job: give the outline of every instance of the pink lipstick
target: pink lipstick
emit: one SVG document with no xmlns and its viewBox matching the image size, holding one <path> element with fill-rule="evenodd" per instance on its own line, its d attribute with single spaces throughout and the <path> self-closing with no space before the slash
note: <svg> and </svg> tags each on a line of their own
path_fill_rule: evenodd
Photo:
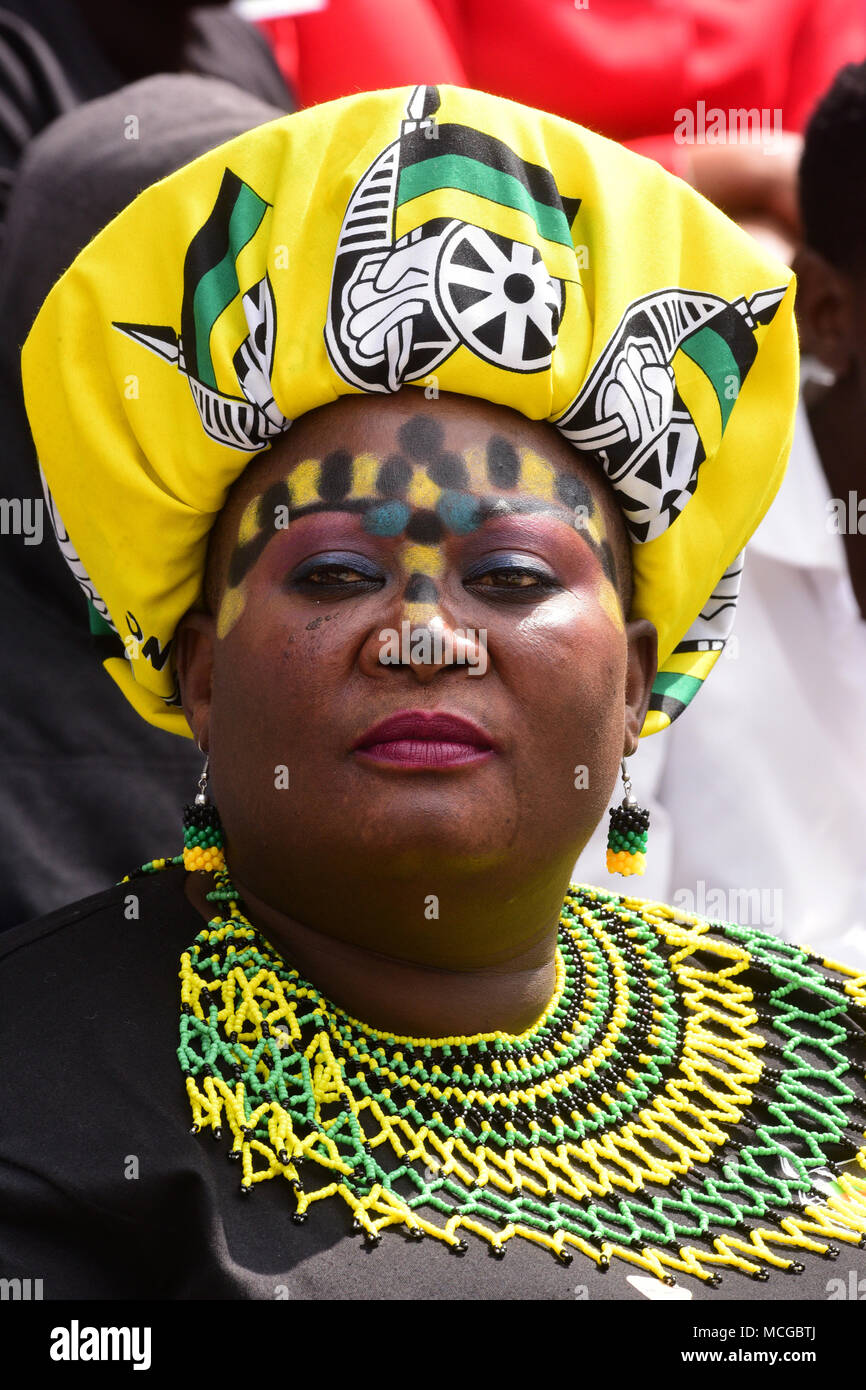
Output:
<svg viewBox="0 0 866 1390">
<path fill-rule="evenodd" d="M 354 745 L 353 751 L 366 760 L 405 769 L 440 770 L 483 761 L 493 756 L 496 750 L 493 740 L 475 724 L 457 715 L 416 710 L 403 710 L 370 728 Z"/>
</svg>

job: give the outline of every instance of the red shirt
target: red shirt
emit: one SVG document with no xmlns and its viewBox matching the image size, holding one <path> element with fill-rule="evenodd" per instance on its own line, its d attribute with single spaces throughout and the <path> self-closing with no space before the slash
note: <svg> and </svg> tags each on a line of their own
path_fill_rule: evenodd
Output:
<svg viewBox="0 0 866 1390">
<path fill-rule="evenodd" d="M 585 9 L 573 0 L 331 0 L 326 11 L 262 23 L 301 105 L 310 105 L 354 92 L 421 82 L 468 85 L 548 110 L 620 140 L 681 174 L 683 149 L 673 138 L 677 110 L 696 111 L 698 101 L 726 110 L 746 107 L 781 113 L 775 124 L 799 132 L 840 66 L 866 57 L 866 16 L 862 0 L 591 0 Z"/>
</svg>

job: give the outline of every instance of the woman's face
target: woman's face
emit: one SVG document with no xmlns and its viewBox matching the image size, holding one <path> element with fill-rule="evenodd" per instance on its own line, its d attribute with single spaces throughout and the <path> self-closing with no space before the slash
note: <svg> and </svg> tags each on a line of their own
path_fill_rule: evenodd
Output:
<svg viewBox="0 0 866 1390">
<path fill-rule="evenodd" d="M 215 617 L 188 616 L 178 642 L 178 665 L 188 718 L 211 763 L 213 795 L 224 823 L 231 870 L 263 898 L 307 919 L 326 890 L 350 892 L 381 875 L 396 886 L 495 883 L 505 893 L 570 868 L 607 806 L 622 757 L 636 746 L 655 670 L 655 630 L 646 620 L 626 625 L 621 606 L 630 589 L 630 559 L 620 516 L 606 484 L 549 425 L 534 423 L 506 408 L 451 394 L 429 400 L 415 387 L 387 398 L 347 397 L 300 418 L 284 438 L 244 474 L 219 520 L 209 558 L 208 595 Z"/>
</svg>

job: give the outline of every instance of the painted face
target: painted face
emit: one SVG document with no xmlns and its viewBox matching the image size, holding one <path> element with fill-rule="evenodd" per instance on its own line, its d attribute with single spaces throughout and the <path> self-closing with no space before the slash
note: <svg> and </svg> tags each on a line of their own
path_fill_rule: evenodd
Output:
<svg viewBox="0 0 866 1390">
<path fill-rule="evenodd" d="M 369 451 L 354 455 L 341 448 L 319 458 L 305 458 L 245 504 L 218 617 L 217 637 L 226 637 L 244 610 L 246 577 L 275 533 L 308 516 L 335 513 L 358 518 L 365 534 L 394 542 L 394 560 L 403 574 L 402 621 L 425 623 L 439 616 L 440 593 L 439 580 L 446 563 L 446 539 L 470 536 L 492 520 L 539 515 L 557 519 L 578 530 L 601 562 L 597 597 L 616 627 L 623 629 L 622 611 L 616 592 L 616 566 L 603 515 L 592 493 L 582 479 L 557 467 L 531 447 L 517 447 L 502 434 L 490 433 L 484 446 L 471 445 L 458 452 L 445 449 L 443 424 L 430 414 L 420 413 L 397 428 L 397 451 L 384 458 Z"/>
<path fill-rule="evenodd" d="M 225 585 L 200 661 L 202 706 L 193 723 L 210 750 L 212 790 L 227 833 L 228 860 L 237 881 L 302 921 L 400 955 L 408 929 L 416 958 L 431 963 L 490 958 L 490 943 L 475 940 L 473 902 L 484 903 L 488 933 L 490 892 L 515 905 L 511 922 L 501 917 L 503 940 L 527 921 L 521 903 L 543 899 L 556 921 L 563 883 L 609 802 L 627 739 L 633 623 L 625 624 L 614 580 L 629 558 L 621 520 L 604 482 L 555 432 L 504 407 L 445 393 L 428 402 L 415 387 L 389 397 L 349 396 L 298 419 L 278 446 L 254 462 L 220 518 L 210 564 Z M 468 720 L 487 743 L 481 755 L 423 767 L 376 760 L 362 744 L 374 728 L 392 718 Z M 385 637 L 402 627 L 484 635 L 484 672 L 449 657 L 384 661 Z M 346 905 L 334 926 L 334 893 Z"/>
</svg>

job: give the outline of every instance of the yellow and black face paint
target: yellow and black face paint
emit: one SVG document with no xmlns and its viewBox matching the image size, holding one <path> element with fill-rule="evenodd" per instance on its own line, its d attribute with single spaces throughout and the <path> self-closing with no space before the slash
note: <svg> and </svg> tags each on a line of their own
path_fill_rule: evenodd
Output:
<svg viewBox="0 0 866 1390">
<path fill-rule="evenodd" d="M 570 519 L 597 555 L 604 575 L 598 593 L 604 610 L 617 626 L 623 626 L 615 561 L 601 511 L 583 480 L 559 470 L 531 448 L 518 448 L 499 434 L 491 435 L 485 447 L 456 452 L 445 449 L 443 426 L 428 415 L 419 414 L 404 423 L 397 432 L 398 450 L 383 459 L 367 452 L 355 456 L 344 450 L 333 451 L 321 459 L 304 459 L 287 475 L 250 501 L 244 510 L 219 612 L 216 635 L 222 640 L 232 629 L 244 609 L 244 581 L 276 530 L 306 515 L 335 511 L 360 515 L 364 530 L 374 536 L 400 540 L 397 553 L 407 578 L 403 592 L 404 618 L 417 624 L 430 620 L 440 600 L 439 578 L 444 566 L 444 543 L 448 536 L 466 536 L 492 518 L 549 511 Z"/>
</svg>

